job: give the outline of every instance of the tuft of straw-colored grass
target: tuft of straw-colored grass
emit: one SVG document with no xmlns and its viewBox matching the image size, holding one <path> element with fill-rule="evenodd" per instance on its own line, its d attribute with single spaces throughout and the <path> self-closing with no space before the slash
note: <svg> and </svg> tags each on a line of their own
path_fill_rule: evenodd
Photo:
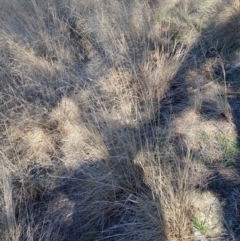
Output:
<svg viewBox="0 0 240 241">
<path fill-rule="evenodd" d="M 177 240 L 196 239 L 193 228 L 212 237 L 216 234 L 220 236 L 225 232 L 223 222 L 227 219 L 226 206 L 212 198 L 223 195 L 217 188 L 212 188 L 213 195 L 206 191 L 208 179 L 224 163 L 227 171 L 236 167 L 238 155 L 238 121 L 232 105 L 228 100 L 228 86 L 237 76 L 239 53 L 239 4 L 237 0 L 225 1 L 197 1 L 173 0 L 169 2 L 160 0 L 150 1 L 140 0 L 126 1 L 80 0 L 60 1 L 50 0 L 46 2 L 31 0 L 12 1 L 0 0 L 0 168 L 0 240 L 119 240 Z M 207 220 L 202 211 L 210 201 L 214 211 L 222 213 L 222 218 Z M 229 200 L 232 212 L 238 201 L 238 192 L 232 190 Z M 234 225 L 226 221 L 229 231 L 238 239 L 237 222 L 234 218 Z M 231 180 L 223 177 L 225 184 L 238 185 L 236 179 Z M 214 234 L 208 227 L 217 230 Z"/>
</svg>

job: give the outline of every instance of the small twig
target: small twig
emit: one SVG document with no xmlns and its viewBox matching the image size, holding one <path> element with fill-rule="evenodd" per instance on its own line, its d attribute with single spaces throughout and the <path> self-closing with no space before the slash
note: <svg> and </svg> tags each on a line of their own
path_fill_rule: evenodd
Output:
<svg viewBox="0 0 240 241">
<path fill-rule="evenodd" d="M 220 78 L 218 78 L 205 84 L 197 88 L 192 91 L 190 91 L 190 93 L 194 93 L 198 91 L 200 91 L 204 89 L 218 80 Z"/>
<path fill-rule="evenodd" d="M 213 121 L 213 123 L 218 129 L 223 135 L 224 133 Z"/>
<path fill-rule="evenodd" d="M 224 64 L 221 60 L 221 65 L 223 73 L 224 86 L 224 90 L 225 96 L 224 94 L 225 99 L 225 103 L 227 103 L 227 88 L 226 77 L 226 73 L 224 65 Z"/>
</svg>

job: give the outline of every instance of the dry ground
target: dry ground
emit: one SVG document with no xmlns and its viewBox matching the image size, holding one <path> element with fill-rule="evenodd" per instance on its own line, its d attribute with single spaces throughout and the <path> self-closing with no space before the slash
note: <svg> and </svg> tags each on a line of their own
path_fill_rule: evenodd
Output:
<svg viewBox="0 0 240 241">
<path fill-rule="evenodd" d="M 173 0 L 169 1 L 151 0 L 50 0 L 46 1 L 30 0 L 0 0 L 0 199 L 0 241 L 36 240 L 69 241 L 117 241 L 232 240 L 240 240 L 240 180 L 239 153 L 240 115 L 240 5 L 239 0 Z"/>
</svg>

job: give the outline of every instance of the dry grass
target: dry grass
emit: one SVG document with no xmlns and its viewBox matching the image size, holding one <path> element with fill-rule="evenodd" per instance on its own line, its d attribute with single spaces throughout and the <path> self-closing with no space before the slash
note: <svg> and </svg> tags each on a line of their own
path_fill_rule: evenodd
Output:
<svg viewBox="0 0 240 241">
<path fill-rule="evenodd" d="M 85 241 L 142 240 L 198 240 L 209 237 L 222 237 L 239 240 L 239 207 L 238 138 L 240 131 L 239 89 L 238 89 L 240 6 L 238 0 L 220 1 L 196 1 L 174 0 L 167 2 L 158 0 L 108 1 L 74 1 L 60 1 L 50 0 L 45 3 L 35 0 L 8 1 L 0 0 L 0 175 L 0 240 L 81 240 Z M 206 207 L 212 205 L 213 209 L 205 211 Z"/>
</svg>

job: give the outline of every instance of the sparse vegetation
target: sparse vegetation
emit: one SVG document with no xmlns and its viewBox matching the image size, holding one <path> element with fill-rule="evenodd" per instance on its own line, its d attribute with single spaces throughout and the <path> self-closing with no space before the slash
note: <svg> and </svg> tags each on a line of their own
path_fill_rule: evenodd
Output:
<svg viewBox="0 0 240 241">
<path fill-rule="evenodd" d="M 226 135 L 219 135 L 221 136 L 216 136 L 217 141 L 219 142 L 222 148 L 223 152 L 223 159 L 225 163 L 226 166 L 234 166 L 235 164 L 236 159 L 238 154 L 239 154 L 238 144 L 236 138 L 229 137 Z"/>
<path fill-rule="evenodd" d="M 194 217 L 194 228 L 198 230 L 199 231 L 204 234 L 209 230 L 210 230 L 210 226 L 207 222 L 206 224 L 206 221 L 202 221 L 200 218 L 196 217 Z"/>
<path fill-rule="evenodd" d="M 204 238 L 213 238 L 239 240 L 239 176 L 240 91 L 239 87 L 240 27 L 240 4 L 238 0 L 219 1 L 175 0 L 170 1 L 150 0 L 112 1 L 98 0 L 50 0 L 46 1 L 30 0 L 12 1 L 0 0 L 0 203 L 0 240 L 7 241 L 35 240 L 70 241 L 76 240 L 95 241 L 154 241 L 170 241 L 199 240 L 194 231 L 198 230 Z"/>
</svg>

